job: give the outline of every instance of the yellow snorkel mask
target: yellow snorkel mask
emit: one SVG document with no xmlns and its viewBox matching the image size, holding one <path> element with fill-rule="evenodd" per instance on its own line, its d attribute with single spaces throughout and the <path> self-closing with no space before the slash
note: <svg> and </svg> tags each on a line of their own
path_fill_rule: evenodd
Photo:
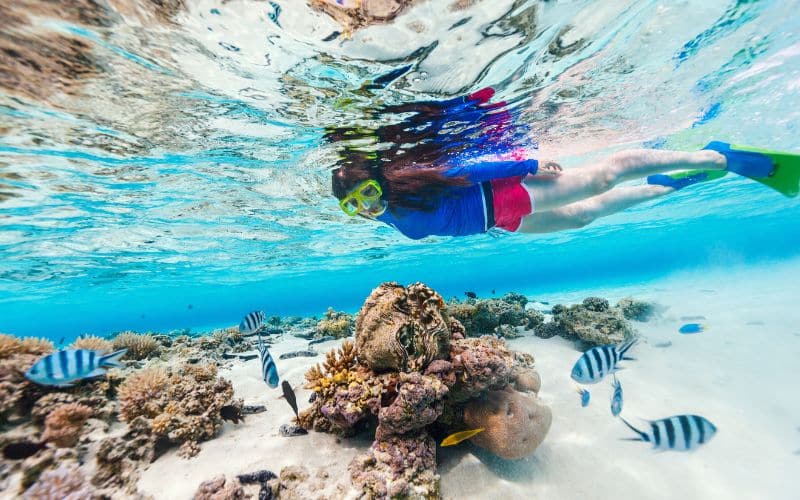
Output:
<svg viewBox="0 0 800 500">
<path fill-rule="evenodd" d="M 375 203 L 379 202 L 383 193 L 379 183 L 373 179 L 368 179 L 358 185 L 352 190 L 340 201 L 339 205 L 343 212 L 352 217 L 358 215 L 361 211 L 370 210 Z"/>
</svg>

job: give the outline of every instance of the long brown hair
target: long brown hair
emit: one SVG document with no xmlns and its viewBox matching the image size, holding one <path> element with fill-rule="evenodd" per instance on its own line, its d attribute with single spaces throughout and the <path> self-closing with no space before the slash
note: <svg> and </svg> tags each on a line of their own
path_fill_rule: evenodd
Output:
<svg viewBox="0 0 800 500">
<path fill-rule="evenodd" d="M 340 157 L 336 167 L 332 172 L 332 193 L 339 199 L 343 199 L 355 186 L 368 179 L 374 179 L 380 184 L 389 209 L 402 208 L 427 211 L 435 209 L 438 199 L 445 194 L 451 195 L 454 187 L 470 186 L 471 182 L 464 176 L 457 177 L 444 175 L 451 160 L 473 150 L 486 139 L 487 126 L 497 126 L 497 114 L 488 113 L 498 105 L 481 106 L 486 101 L 468 97 L 442 102 L 430 101 L 382 107 L 377 113 L 384 118 L 396 114 L 414 113 L 396 123 L 383 125 L 373 129 L 350 127 L 327 128 L 325 136 L 328 141 L 341 144 Z M 362 146 L 365 140 L 372 142 L 372 150 Z"/>
</svg>

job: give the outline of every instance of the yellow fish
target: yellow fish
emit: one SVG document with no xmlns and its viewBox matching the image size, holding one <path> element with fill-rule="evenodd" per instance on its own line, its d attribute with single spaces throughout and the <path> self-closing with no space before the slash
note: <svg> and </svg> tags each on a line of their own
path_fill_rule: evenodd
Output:
<svg viewBox="0 0 800 500">
<path fill-rule="evenodd" d="M 477 428 L 479 429 L 468 430 L 457 432 L 450 435 L 445 438 L 441 443 L 441 447 L 456 445 L 463 441 L 471 438 L 476 435 L 485 430 L 484 428 Z"/>
</svg>

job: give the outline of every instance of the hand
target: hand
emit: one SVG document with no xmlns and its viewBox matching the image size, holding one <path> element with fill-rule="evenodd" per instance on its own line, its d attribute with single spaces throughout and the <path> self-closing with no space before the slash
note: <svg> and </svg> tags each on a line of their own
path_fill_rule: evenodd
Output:
<svg viewBox="0 0 800 500">
<path fill-rule="evenodd" d="M 561 166 L 555 162 L 550 161 L 541 162 L 535 176 L 545 176 L 552 177 L 559 176 L 563 170 Z"/>
</svg>

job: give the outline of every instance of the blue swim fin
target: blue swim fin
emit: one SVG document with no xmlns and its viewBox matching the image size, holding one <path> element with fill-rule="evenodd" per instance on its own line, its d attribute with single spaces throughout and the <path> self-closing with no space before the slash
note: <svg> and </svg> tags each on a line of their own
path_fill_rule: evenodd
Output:
<svg viewBox="0 0 800 500">
<path fill-rule="evenodd" d="M 769 177 L 775 170 L 775 165 L 770 157 L 760 152 L 737 147 L 721 141 L 712 141 L 702 149 L 707 150 L 712 150 L 721 153 L 727 159 L 727 170 L 747 177 L 754 178 Z"/>
</svg>

